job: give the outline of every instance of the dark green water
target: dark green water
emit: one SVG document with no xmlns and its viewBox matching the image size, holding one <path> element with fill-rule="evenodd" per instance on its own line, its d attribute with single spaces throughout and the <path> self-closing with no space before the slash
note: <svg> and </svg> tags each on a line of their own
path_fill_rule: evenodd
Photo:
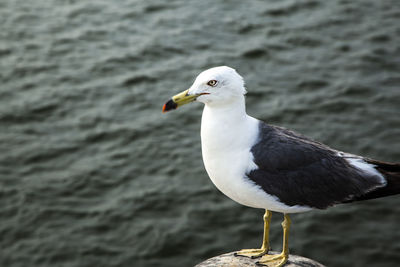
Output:
<svg viewBox="0 0 400 267">
<path fill-rule="evenodd" d="M 196 103 L 167 114 L 161 114 L 162 104 L 172 95 L 189 87 L 198 72 L 213 66 L 226 65 L 236 68 L 245 78 L 249 92 L 247 100 L 249 114 L 275 124 L 296 130 L 340 150 L 388 161 L 400 161 L 400 0 L 220 1 L 147 1 L 141 0 L 43 1 L 1 0 L 0 8 L 0 266 L 9 267 L 44 266 L 93 267 L 192 266 L 208 257 L 243 248 L 259 247 L 261 240 L 263 211 L 240 206 L 218 192 L 206 175 L 201 158 L 199 130 L 202 105 Z M 294 215 L 290 244 L 291 252 L 315 259 L 329 266 L 400 266 L 400 195 L 387 198 L 339 206 L 327 210 Z M 281 214 L 273 214 L 272 248 L 279 251 L 281 244 Z"/>
</svg>

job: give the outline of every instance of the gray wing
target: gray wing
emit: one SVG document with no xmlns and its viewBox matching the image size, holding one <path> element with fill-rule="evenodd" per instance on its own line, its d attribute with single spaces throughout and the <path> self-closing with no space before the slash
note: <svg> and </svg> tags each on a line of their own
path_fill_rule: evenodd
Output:
<svg viewBox="0 0 400 267">
<path fill-rule="evenodd" d="M 377 175 L 362 172 L 348 162 L 334 150 L 322 144 L 283 128 L 271 126 L 260 121 L 258 142 L 251 149 L 256 164 L 259 168 L 247 173 L 247 177 L 257 184 L 267 193 L 275 196 L 283 203 L 290 206 L 299 205 L 322 209 L 335 204 L 350 201 L 382 185 L 382 179 Z"/>
</svg>

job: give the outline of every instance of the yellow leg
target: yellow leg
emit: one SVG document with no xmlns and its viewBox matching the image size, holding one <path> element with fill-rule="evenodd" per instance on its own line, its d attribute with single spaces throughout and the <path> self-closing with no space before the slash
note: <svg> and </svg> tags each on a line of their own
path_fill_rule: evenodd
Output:
<svg viewBox="0 0 400 267">
<path fill-rule="evenodd" d="M 257 263 L 257 265 L 264 265 L 270 267 L 280 267 L 284 265 L 287 261 L 289 256 L 289 252 L 288 243 L 289 233 L 291 221 L 289 216 L 288 214 L 284 214 L 284 221 L 282 222 L 283 232 L 283 248 L 281 253 L 276 255 L 264 255 Z"/>
<path fill-rule="evenodd" d="M 260 249 L 243 249 L 236 253 L 235 252 L 235 256 L 241 256 L 255 258 L 265 255 L 269 250 L 270 249 L 269 244 L 269 230 L 271 219 L 271 215 L 272 215 L 270 211 L 266 210 L 264 216 L 263 215 L 264 223 L 264 232 L 262 245 Z"/>
</svg>

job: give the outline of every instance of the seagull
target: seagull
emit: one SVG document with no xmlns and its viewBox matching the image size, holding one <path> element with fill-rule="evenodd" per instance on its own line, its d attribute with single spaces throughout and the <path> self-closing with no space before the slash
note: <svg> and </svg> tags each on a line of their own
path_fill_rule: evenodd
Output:
<svg viewBox="0 0 400 267">
<path fill-rule="evenodd" d="M 383 197 L 400 193 L 400 163 L 388 163 L 336 150 L 293 131 L 284 128 L 271 125 L 247 115 L 245 107 L 245 97 L 246 91 L 243 78 L 232 68 L 225 66 L 219 66 L 204 71 L 199 74 L 190 88 L 172 97 L 163 107 L 163 113 L 194 101 L 204 103 L 201 124 L 201 144 L 204 166 L 211 180 L 220 191 L 233 200 L 243 205 L 254 208 L 265 209 L 263 242 L 260 249 L 242 249 L 234 255 L 255 258 L 259 258 L 257 264 L 278 267 L 282 266 L 287 262 L 289 254 L 288 240 L 291 221 L 289 214 L 327 208 L 338 204 Z M 284 219 L 282 223 L 283 233 L 283 245 L 282 252 L 278 254 L 269 254 L 269 230 L 271 218 L 271 211 L 283 213 Z"/>
</svg>

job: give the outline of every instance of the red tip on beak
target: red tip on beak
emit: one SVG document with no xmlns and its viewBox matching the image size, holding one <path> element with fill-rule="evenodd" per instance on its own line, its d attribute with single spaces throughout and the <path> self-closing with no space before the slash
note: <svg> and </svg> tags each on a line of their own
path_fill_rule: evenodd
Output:
<svg viewBox="0 0 400 267">
<path fill-rule="evenodd" d="M 171 99 L 163 105 L 162 112 L 165 113 L 171 110 L 176 109 L 178 105 Z"/>
</svg>

